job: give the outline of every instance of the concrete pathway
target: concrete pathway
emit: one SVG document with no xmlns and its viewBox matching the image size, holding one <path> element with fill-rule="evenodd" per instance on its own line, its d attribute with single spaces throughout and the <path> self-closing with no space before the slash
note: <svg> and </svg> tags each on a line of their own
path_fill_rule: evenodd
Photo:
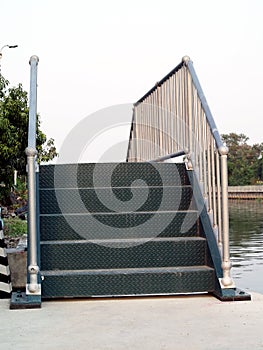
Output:
<svg viewBox="0 0 263 350">
<path fill-rule="evenodd" d="M 121 350 L 135 349 L 140 350 L 172 350 L 225 349 L 249 350 L 263 349 L 263 295 L 253 293 L 251 301 L 223 303 L 211 296 L 138 298 L 128 299 L 98 299 L 43 302 L 42 309 L 28 310 L 9 310 L 9 300 L 0 300 L 0 350 L 34 349 L 56 349 Z"/>
</svg>

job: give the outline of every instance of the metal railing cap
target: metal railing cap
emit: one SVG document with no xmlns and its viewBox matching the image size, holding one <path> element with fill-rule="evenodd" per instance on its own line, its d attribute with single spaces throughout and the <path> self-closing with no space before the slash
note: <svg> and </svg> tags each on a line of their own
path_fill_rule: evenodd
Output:
<svg viewBox="0 0 263 350">
<path fill-rule="evenodd" d="M 38 64 L 39 60 L 39 57 L 37 55 L 33 55 L 30 57 L 29 64 L 36 62 L 34 63 Z"/>
</svg>

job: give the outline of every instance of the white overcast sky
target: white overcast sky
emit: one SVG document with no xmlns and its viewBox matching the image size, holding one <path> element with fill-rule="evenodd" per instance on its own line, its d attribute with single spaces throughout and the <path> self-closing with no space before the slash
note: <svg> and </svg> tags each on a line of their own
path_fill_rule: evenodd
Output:
<svg viewBox="0 0 263 350">
<path fill-rule="evenodd" d="M 40 60 L 38 68 L 38 108 L 42 121 L 42 129 L 48 137 L 54 137 L 58 150 L 68 133 L 79 120 L 100 109 L 118 104 L 135 102 L 159 80 L 180 62 L 182 57 L 187 54 L 192 60 L 220 133 L 238 132 L 246 134 L 250 139 L 250 143 L 263 142 L 263 4 L 263 0 L 158 0 L 94 0 L 41 0 L 0 0 L 1 29 L 0 46 L 18 44 L 18 49 L 3 49 L 2 73 L 14 86 L 21 82 L 26 90 L 29 91 L 29 57 L 34 54 L 38 55 Z"/>
</svg>

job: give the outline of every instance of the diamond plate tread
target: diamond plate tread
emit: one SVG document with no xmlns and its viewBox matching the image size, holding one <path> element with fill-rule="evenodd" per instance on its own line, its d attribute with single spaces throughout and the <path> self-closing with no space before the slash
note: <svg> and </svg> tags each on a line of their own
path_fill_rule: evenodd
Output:
<svg viewBox="0 0 263 350">
<path fill-rule="evenodd" d="M 41 269 L 48 270 L 68 270 L 97 269 L 134 268 L 200 265 L 206 264 L 206 240 L 202 238 L 157 238 L 149 241 L 141 240 L 102 240 L 94 242 L 86 241 L 62 241 L 41 242 Z"/>
<path fill-rule="evenodd" d="M 42 283 L 42 298 L 48 298 L 75 297 L 129 296 L 158 295 L 168 295 L 184 293 L 213 292 L 215 289 L 215 277 L 214 270 L 206 266 L 197 266 L 193 267 L 173 267 L 159 268 L 137 269 L 131 269 L 78 271 L 42 271 L 42 275 L 44 279 Z"/>
<path fill-rule="evenodd" d="M 120 238 L 144 238 L 165 237 L 192 236 L 198 236 L 199 229 L 198 214 L 196 211 L 180 211 L 176 212 L 138 213 L 114 214 L 63 215 L 40 215 L 40 236 L 42 241 L 48 240 L 100 239 Z M 183 226 L 185 229 L 181 230 Z"/>
<path fill-rule="evenodd" d="M 182 187 L 176 186 L 163 187 L 152 187 L 148 188 L 142 187 L 132 188 L 120 188 L 72 189 L 40 190 L 40 214 L 71 213 L 81 213 L 118 212 L 137 211 L 176 210 L 184 210 L 189 208 L 192 198 L 192 190 L 191 186 L 186 186 Z"/>
<path fill-rule="evenodd" d="M 47 165 L 40 166 L 39 181 L 39 188 L 80 188 L 105 187 L 105 179 L 109 177 L 109 187 L 130 187 L 133 181 L 140 179 L 144 180 L 148 186 L 158 186 L 189 185 L 189 181 L 184 164 L 162 163 L 89 163 L 84 164 L 69 164 Z M 94 186 L 93 175 L 96 168 L 96 186 Z M 54 173 L 55 175 L 55 186 L 54 183 Z"/>
</svg>

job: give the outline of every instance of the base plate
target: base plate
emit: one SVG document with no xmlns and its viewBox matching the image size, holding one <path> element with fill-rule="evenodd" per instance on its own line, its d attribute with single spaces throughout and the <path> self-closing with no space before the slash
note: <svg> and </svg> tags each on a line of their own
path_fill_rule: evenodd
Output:
<svg viewBox="0 0 263 350">
<path fill-rule="evenodd" d="M 222 288 L 221 293 L 215 292 L 213 292 L 213 295 L 221 301 L 242 301 L 251 300 L 251 295 L 244 291 L 237 288 L 230 288 L 228 289 L 223 289 Z"/>
<path fill-rule="evenodd" d="M 10 309 L 26 309 L 41 308 L 41 296 L 39 295 L 27 295 L 26 292 L 18 291 L 16 291 L 12 293 L 10 303 Z"/>
</svg>

